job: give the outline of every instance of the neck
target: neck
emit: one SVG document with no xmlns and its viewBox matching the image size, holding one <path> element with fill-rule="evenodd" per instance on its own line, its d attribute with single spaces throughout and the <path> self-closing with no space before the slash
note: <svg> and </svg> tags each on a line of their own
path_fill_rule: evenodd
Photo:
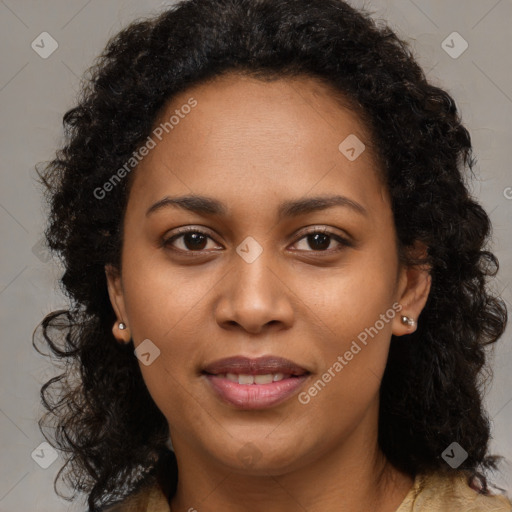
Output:
<svg viewBox="0 0 512 512">
<path fill-rule="evenodd" d="M 309 462 L 296 464 L 293 470 L 278 474 L 270 468 L 266 474 L 249 475 L 221 465 L 183 443 L 173 441 L 178 462 L 179 476 L 177 492 L 170 502 L 172 512 L 184 511 L 215 512 L 255 511 L 278 512 L 284 510 L 307 510 L 311 512 L 365 512 L 369 510 L 376 512 L 393 512 L 398 508 L 413 484 L 413 479 L 391 466 L 378 448 L 376 431 L 373 436 L 363 429 L 356 429 L 340 446 L 325 453 L 316 454 Z"/>
</svg>

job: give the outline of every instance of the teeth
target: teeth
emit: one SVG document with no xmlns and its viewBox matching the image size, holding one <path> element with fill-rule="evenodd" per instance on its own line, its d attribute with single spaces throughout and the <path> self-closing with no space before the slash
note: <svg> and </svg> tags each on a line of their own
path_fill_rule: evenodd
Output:
<svg viewBox="0 0 512 512">
<path fill-rule="evenodd" d="M 254 376 L 252 375 L 239 374 L 238 377 L 238 383 L 241 384 L 253 384 L 254 382 Z"/>
<path fill-rule="evenodd" d="M 283 373 L 256 375 L 241 374 L 227 373 L 225 374 L 218 374 L 217 376 L 239 384 L 249 385 L 252 384 L 268 384 L 274 382 L 280 381 L 291 376 Z"/>
<path fill-rule="evenodd" d="M 257 384 L 267 384 L 273 382 L 273 375 L 271 374 L 265 374 L 263 375 L 255 375 L 254 378 L 254 383 Z"/>
</svg>

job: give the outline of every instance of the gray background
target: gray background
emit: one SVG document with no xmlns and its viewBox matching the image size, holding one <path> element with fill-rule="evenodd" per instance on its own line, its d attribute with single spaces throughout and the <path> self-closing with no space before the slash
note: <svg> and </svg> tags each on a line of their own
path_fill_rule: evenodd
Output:
<svg viewBox="0 0 512 512">
<path fill-rule="evenodd" d="M 32 331 L 45 314 L 66 303 L 55 287 L 60 271 L 57 263 L 50 261 L 39 243 L 44 225 L 44 213 L 40 191 L 34 179 L 34 163 L 51 159 L 62 138 L 61 121 L 63 113 L 73 106 L 81 75 L 111 36 L 133 19 L 159 11 L 171 2 L 123 0 L 48 0 L 44 3 L 33 0 L 0 0 L 0 30 L 2 63 L 0 71 L 1 152 L 0 223 L 1 227 L 0 304 L 2 333 L 0 367 L 0 512 L 85 510 L 84 506 L 73 506 L 53 494 L 53 479 L 62 462 L 60 457 L 45 470 L 37 463 L 51 463 L 51 451 L 38 446 L 44 441 L 35 422 L 40 413 L 39 387 L 54 372 L 46 359 L 34 352 L 31 343 Z M 353 6 L 370 8 L 376 18 L 387 20 L 400 35 L 410 41 L 420 63 L 433 83 L 448 90 L 454 97 L 472 137 L 478 162 L 473 190 L 491 216 L 494 228 L 494 250 L 500 261 L 501 271 L 494 285 L 506 300 L 512 316 L 512 232 L 512 174 L 510 165 L 512 141 L 512 82 L 511 67 L 512 41 L 512 0 L 377 0 L 369 1 L 351 0 Z M 493 423 L 492 451 L 508 458 L 501 475 L 495 478 L 496 483 L 512 492 L 512 438 L 512 362 L 511 331 L 510 326 L 495 350 L 494 379 L 485 400 Z M 48 32 L 58 43 L 58 49 L 44 60 L 30 45 L 43 32 Z M 443 49 L 442 42 L 456 30 L 470 46 L 455 59 Z M 458 50 L 462 41 L 448 39 L 448 44 Z"/>
</svg>

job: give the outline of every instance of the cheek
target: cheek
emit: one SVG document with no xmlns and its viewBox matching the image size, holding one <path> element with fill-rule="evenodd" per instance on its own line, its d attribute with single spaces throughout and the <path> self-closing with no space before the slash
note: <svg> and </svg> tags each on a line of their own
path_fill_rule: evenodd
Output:
<svg viewBox="0 0 512 512">
<path fill-rule="evenodd" d="M 300 415 L 305 424 L 312 421 L 321 423 L 334 429 L 338 435 L 348 432 L 360 423 L 373 405 L 377 403 L 382 376 L 385 369 L 388 356 L 392 322 L 396 312 L 387 301 L 382 300 L 379 302 L 347 302 L 345 310 L 341 309 L 337 316 L 333 316 L 329 328 L 329 338 L 317 338 L 317 359 L 322 361 L 321 367 L 310 383 L 298 397 L 299 402 L 304 410 L 304 416 Z"/>
<path fill-rule="evenodd" d="M 345 339 L 356 336 L 367 327 L 371 326 L 392 306 L 395 295 L 395 286 L 397 267 L 397 261 L 394 254 L 373 250 L 353 251 L 350 256 L 343 265 L 335 269 L 328 269 L 323 273 L 313 270 L 303 272 L 295 279 L 301 282 L 300 293 L 301 300 L 308 306 L 312 318 L 318 317 L 331 332 L 334 338 L 339 337 Z"/>
<path fill-rule="evenodd" d="M 136 348 L 148 338 L 160 351 L 158 355 L 149 366 L 140 363 L 141 372 L 152 397 L 162 411 L 181 410 L 190 402 L 190 395 L 187 391 L 191 374 L 194 370 L 193 364 L 198 361 L 206 336 L 204 330 L 200 330 L 198 326 L 205 325 L 204 299 L 207 292 L 215 283 L 214 278 L 209 285 L 208 272 L 203 272 L 204 278 L 199 275 L 190 281 L 190 268 L 187 272 L 170 265 L 164 258 L 149 254 L 140 258 L 135 251 L 123 261 L 123 288 L 132 337 Z"/>
<path fill-rule="evenodd" d="M 145 258 L 127 257 L 124 269 L 123 288 L 127 313 L 131 323 L 134 342 L 147 338 L 164 341 L 172 337 L 173 330 L 182 329 L 201 308 L 201 299 L 214 284 L 214 280 L 208 277 L 208 273 L 199 269 L 194 270 L 194 279 L 190 279 L 191 272 L 190 268 L 181 269 L 173 265 L 162 256 L 153 252 Z"/>
<path fill-rule="evenodd" d="M 392 254 L 386 257 L 383 252 L 383 257 L 374 257 L 363 254 L 357 255 L 357 262 L 322 280 L 315 280 L 313 285 L 307 287 L 302 297 L 312 312 L 311 320 L 319 325 L 322 330 L 323 336 L 317 336 L 318 355 L 322 362 L 319 379 L 323 381 L 318 383 L 304 399 L 319 404 L 324 401 L 335 400 L 355 411 L 366 405 L 378 392 L 380 381 L 386 365 L 392 331 L 392 323 L 397 314 L 398 304 L 394 302 L 394 290 L 396 261 Z"/>
</svg>

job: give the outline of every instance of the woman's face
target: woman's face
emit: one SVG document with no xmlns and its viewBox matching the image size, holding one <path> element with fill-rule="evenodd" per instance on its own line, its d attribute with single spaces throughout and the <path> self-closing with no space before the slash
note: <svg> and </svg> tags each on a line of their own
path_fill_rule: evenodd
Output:
<svg viewBox="0 0 512 512">
<path fill-rule="evenodd" d="M 152 398 L 167 419 L 178 461 L 186 456 L 246 473 L 279 474 L 345 448 L 362 435 L 371 445 L 377 434 L 378 394 L 392 334 L 402 335 L 415 330 L 400 323 L 400 313 L 417 318 L 427 298 L 429 280 L 399 266 L 390 197 L 380 179 L 367 134 L 357 115 L 339 106 L 326 86 L 307 78 L 266 83 L 229 74 L 175 96 L 156 123 L 152 147 L 134 172 L 125 218 L 121 275 L 109 274 L 109 289 L 116 314 L 129 328 L 125 331 L 113 330 L 119 340 L 132 338 L 141 356 L 140 368 Z M 293 368 L 276 361 L 231 361 L 231 366 L 213 364 L 220 360 L 239 356 L 251 360 L 268 356 L 290 360 Z M 156 127 L 175 116 L 165 129 Z M 182 228 L 192 229 L 183 236 Z"/>
</svg>

